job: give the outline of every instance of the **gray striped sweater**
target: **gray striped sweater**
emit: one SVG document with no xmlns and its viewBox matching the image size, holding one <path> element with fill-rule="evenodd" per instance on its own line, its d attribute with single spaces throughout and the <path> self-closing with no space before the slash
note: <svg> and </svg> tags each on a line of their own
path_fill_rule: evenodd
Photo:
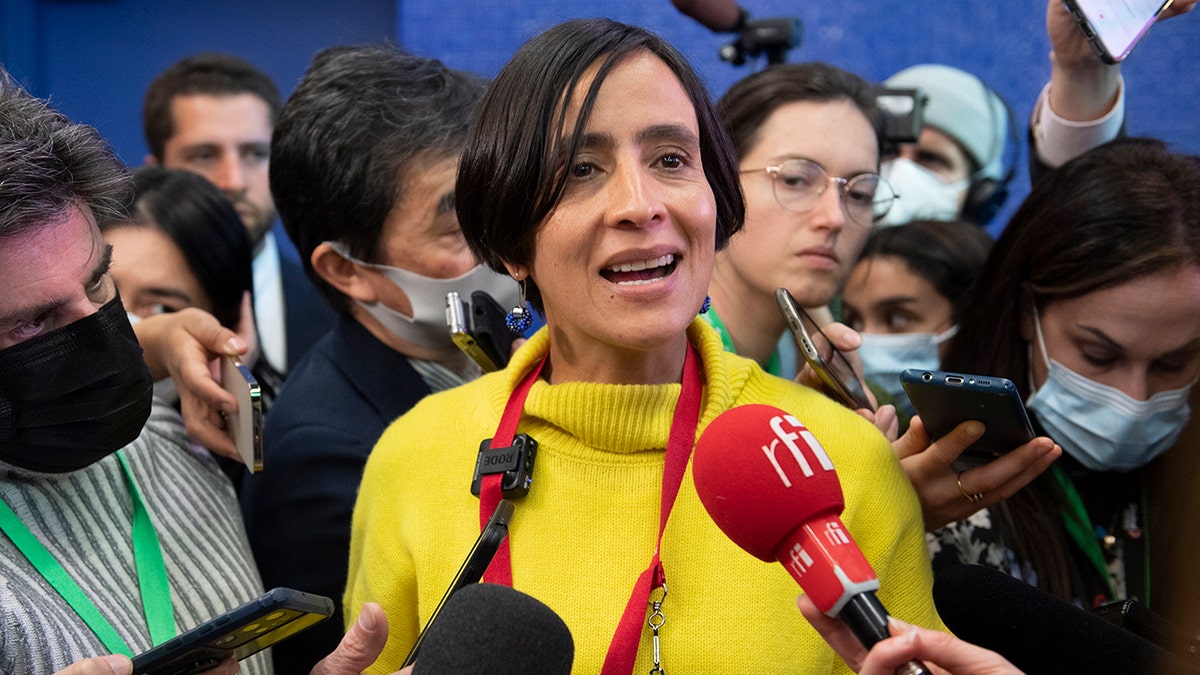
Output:
<svg viewBox="0 0 1200 675">
<path fill-rule="evenodd" d="M 124 450 L 160 539 L 171 589 L 177 628 L 182 632 L 261 594 L 262 584 L 250 554 L 232 486 L 209 456 L 190 451 L 178 413 L 157 403 L 141 435 Z M 116 456 L 110 456 L 82 470 L 62 476 L 32 475 L 0 470 L 0 495 L 71 575 L 135 653 L 151 647 L 140 599 L 131 542 L 132 502 Z M 15 675 L 49 675 L 81 658 L 106 653 L 100 640 L 4 536 L 0 533 L 0 673 Z M 241 673 L 252 675 L 270 674 L 269 658 L 261 654 L 242 663 Z"/>
</svg>

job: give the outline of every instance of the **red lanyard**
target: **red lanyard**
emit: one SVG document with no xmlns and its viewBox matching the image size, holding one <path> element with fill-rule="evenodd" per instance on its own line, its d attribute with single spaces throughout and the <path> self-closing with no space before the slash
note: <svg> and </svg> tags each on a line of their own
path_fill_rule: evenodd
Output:
<svg viewBox="0 0 1200 675">
<path fill-rule="evenodd" d="M 660 557 L 661 542 L 668 518 L 680 488 L 695 440 L 695 432 L 699 419 L 703 385 L 695 349 L 689 342 L 684 363 L 681 393 L 675 408 L 666 451 L 660 508 L 660 524 L 654 552 L 649 565 L 638 577 L 616 630 L 605 659 L 601 675 L 624 675 L 632 673 L 645 616 L 645 609 L 652 591 L 665 586 L 665 574 Z M 491 447 L 502 448 L 511 445 L 528 394 L 546 362 L 544 358 L 518 385 L 507 403 Z M 480 524 L 482 529 L 502 497 L 502 474 L 484 475 L 480 495 Z M 506 538 L 483 577 L 485 582 L 512 586 L 511 555 Z"/>
</svg>

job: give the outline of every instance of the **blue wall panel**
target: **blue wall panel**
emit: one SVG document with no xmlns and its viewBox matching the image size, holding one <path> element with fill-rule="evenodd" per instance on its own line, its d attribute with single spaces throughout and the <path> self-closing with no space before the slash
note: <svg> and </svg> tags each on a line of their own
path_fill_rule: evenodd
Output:
<svg viewBox="0 0 1200 675">
<path fill-rule="evenodd" d="M 557 0 L 518 2 L 495 0 L 347 0 L 336 4 L 311 0 L 241 2 L 234 0 L 0 0 L 0 58 L 35 94 L 51 97 L 69 116 L 97 125 L 127 162 L 137 165 L 146 152 L 139 128 L 142 92 L 153 76 L 176 59 L 199 50 L 227 50 L 246 57 L 274 76 L 287 95 L 318 48 L 338 44 L 395 39 L 415 52 L 436 57 L 457 67 L 493 76 L 522 41 L 555 22 L 578 16 L 603 16 L 643 25 L 668 37 L 697 65 L 717 97 L 754 66 L 732 67 L 715 56 L 731 36 L 714 34 L 678 13 L 668 0 L 612 0 L 587 4 Z M 825 60 L 876 81 L 914 62 L 943 62 L 975 72 L 1006 96 L 1024 119 L 1049 71 L 1043 0 L 939 0 L 884 3 L 853 0 L 837 3 L 743 0 L 754 17 L 795 16 L 804 22 L 803 43 L 791 53 L 791 60 Z M 1128 88 L 1130 133 L 1163 137 L 1187 152 L 1200 153 L 1200 83 L 1193 56 L 1200 52 L 1200 12 L 1157 25 L 1124 67 Z M 1017 199 L 1028 190 L 1023 169 L 1013 190 Z M 1016 205 L 1013 198 L 1002 218 Z"/>
<path fill-rule="evenodd" d="M 790 61 L 824 60 L 876 81 L 906 66 L 924 62 L 945 62 L 976 73 L 1007 97 L 1024 122 L 1049 71 L 1049 41 L 1045 33 L 1044 0 L 948 0 L 881 3 L 862 0 L 832 3 L 773 0 L 742 0 L 754 17 L 795 16 L 804 22 L 804 37 L 801 46 L 791 52 Z M 407 0 L 402 4 L 399 37 L 412 51 L 436 56 L 455 66 L 493 76 L 512 52 L 525 38 L 560 20 L 576 16 L 604 16 L 642 25 L 662 34 L 676 44 L 702 72 L 716 97 L 751 69 L 750 65 L 736 68 L 717 59 L 716 52 L 730 37 L 715 35 L 678 13 L 667 0 L 614 0 L 598 3 L 473 1 L 448 4 L 442 0 Z M 1200 13 L 1167 21 L 1155 27 L 1124 66 L 1129 98 L 1129 129 L 1132 134 L 1157 136 L 1173 142 L 1182 150 L 1200 154 L 1200 76 L 1193 58 L 1200 50 Z M 1003 222 L 1028 189 L 1022 149 L 1021 166 L 1009 203 L 996 222 Z"/>
<path fill-rule="evenodd" d="M 95 125 L 109 140 L 123 160 L 132 165 L 140 164 L 147 151 L 141 133 L 140 111 L 143 92 L 153 77 L 179 58 L 204 50 L 227 51 L 249 59 L 274 77 L 286 97 L 318 49 L 333 44 L 394 39 L 396 6 L 394 0 L 347 0 L 337 3 L 308 0 L 245 2 L 233 0 L 0 0 L 34 5 L 32 10 L 22 13 L 20 34 L 32 36 L 34 57 L 6 65 L 37 95 L 50 97 L 57 107 L 73 118 Z"/>
</svg>

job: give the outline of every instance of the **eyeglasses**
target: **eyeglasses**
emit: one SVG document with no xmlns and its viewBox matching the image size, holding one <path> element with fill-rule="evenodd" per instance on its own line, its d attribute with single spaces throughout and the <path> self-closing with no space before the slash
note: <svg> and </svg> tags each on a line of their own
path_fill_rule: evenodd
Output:
<svg viewBox="0 0 1200 675">
<path fill-rule="evenodd" d="M 843 208 L 849 218 L 860 225 L 870 225 L 884 218 L 897 197 L 891 185 L 878 174 L 864 173 L 847 178 L 829 176 L 822 166 L 810 160 L 797 158 L 786 160 L 778 165 L 755 169 L 743 170 L 739 173 L 752 173 L 763 170 L 772 176 L 774 193 L 779 204 L 785 208 L 798 212 L 807 212 L 813 208 L 831 183 L 837 183 Z"/>
</svg>

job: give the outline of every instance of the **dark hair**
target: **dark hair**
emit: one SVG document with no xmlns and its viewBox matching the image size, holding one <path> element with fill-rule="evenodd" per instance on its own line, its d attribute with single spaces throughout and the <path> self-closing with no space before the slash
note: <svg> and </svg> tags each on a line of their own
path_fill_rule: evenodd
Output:
<svg viewBox="0 0 1200 675">
<path fill-rule="evenodd" d="M 1004 376 L 1019 384 L 1022 391 L 1029 391 L 1027 343 L 1021 333 L 1021 322 L 1033 306 L 1078 297 L 1148 275 L 1200 262 L 1200 159 L 1170 152 L 1163 142 L 1149 139 L 1120 139 L 1099 147 L 1050 172 L 1037 182 L 1000 236 L 975 285 L 964 300 L 959 332 L 948 346 L 943 363 L 948 369 Z"/>
<path fill-rule="evenodd" d="M 222 192 L 201 176 L 184 170 L 175 170 L 158 167 L 142 167 L 133 172 L 135 195 L 128 222 L 110 224 L 103 229 L 134 226 L 158 229 L 167 235 L 180 250 L 189 268 L 212 303 L 212 313 L 222 325 L 235 329 L 238 323 L 243 295 L 253 287 L 252 270 L 252 248 L 248 234 L 237 212 Z"/>
<path fill-rule="evenodd" d="M 938 293 L 951 302 L 952 318 L 957 323 L 964 294 L 978 277 L 993 243 L 991 236 L 984 229 L 965 221 L 916 220 L 899 226 L 877 228 L 868 238 L 860 255 L 860 262 L 869 262 L 872 258 L 890 256 L 902 259 L 913 273 L 929 282 Z"/>
<path fill-rule="evenodd" d="M 230 54 L 214 52 L 206 52 L 187 57 L 170 66 L 151 82 L 144 97 L 142 115 L 144 136 L 151 153 L 159 162 L 163 161 L 165 144 L 175 133 L 172 104 L 175 97 L 192 95 L 231 96 L 241 94 L 252 94 L 261 99 L 268 107 L 272 125 L 278 119 L 282 105 L 279 90 L 269 76 L 245 60 Z"/>
<path fill-rule="evenodd" d="M 884 118 L 876 103 L 875 89 L 859 76 L 831 65 L 819 62 L 774 65 L 739 80 L 718 100 L 718 111 L 736 148 L 739 158 L 743 158 L 759 143 L 758 131 L 769 116 L 781 106 L 798 101 L 827 102 L 845 101 L 851 103 L 866 117 L 876 134 L 877 148 L 881 153 L 884 134 Z"/>
<path fill-rule="evenodd" d="M 1001 376 L 1013 380 L 1024 395 L 1030 394 L 1028 344 L 1021 330 L 1033 307 L 1078 297 L 1149 275 L 1200 264 L 1200 158 L 1171 153 L 1163 142 L 1147 139 L 1118 139 L 1086 153 L 1041 177 L 1000 236 L 976 282 L 963 301 L 958 331 L 941 360 L 945 370 Z M 1081 577 L 1070 572 L 1070 555 L 1060 513 L 1062 497 L 1049 471 L 997 506 L 1002 528 L 1016 554 L 1033 566 L 1040 587 L 1062 598 L 1091 597 L 1089 589 L 1077 587 Z"/>
<path fill-rule="evenodd" d="M 99 224 L 124 218 L 131 193 L 129 178 L 124 166 L 94 127 L 75 123 L 24 91 L 0 68 L 0 238 L 20 234 L 26 230 L 62 221 L 72 207 L 84 207 Z"/>
<path fill-rule="evenodd" d="M 501 71 L 484 98 L 471 129 L 460 166 L 456 188 L 458 217 L 468 244 L 479 259 L 500 273 L 506 273 L 505 263 L 527 265 L 532 259 L 535 233 L 561 200 L 569 174 L 558 169 L 575 161 L 599 88 L 613 68 L 631 53 L 648 52 L 662 60 L 675 74 L 691 101 L 697 117 L 703 169 L 714 194 L 716 206 L 716 245 L 719 250 L 742 225 L 744 210 L 735 154 L 708 96 L 704 84 L 682 55 L 663 39 L 643 29 L 603 19 L 578 19 L 559 24 L 524 44 Z M 568 110 L 565 104 L 587 70 L 599 61 L 599 69 L 590 85 L 571 134 L 564 134 Z M 532 281 L 527 287 L 527 298 L 540 309 L 540 294 Z"/>
<path fill-rule="evenodd" d="M 419 171 L 426 161 L 456 156 L 461 150 L 473 112 L 486 87 L 486 81 L 475 75 L 449 68 L 438 61 L 408 54 L 395 46 L 334 47 L 319 52 L 285 106 L 275 128 L 271 145 L 270 187 L 283 224 L 298 249 L 307 274 L 334 306 L 346 311 L 348 299 L 313 272 L 310 255 L 321 242 L 336 240 L 348 245 L 351 254 L 369 262 L 378 259 L 382 229 L 387 216 L 404 197 L 406 183 L 412 171 Z"/>
</svg>

